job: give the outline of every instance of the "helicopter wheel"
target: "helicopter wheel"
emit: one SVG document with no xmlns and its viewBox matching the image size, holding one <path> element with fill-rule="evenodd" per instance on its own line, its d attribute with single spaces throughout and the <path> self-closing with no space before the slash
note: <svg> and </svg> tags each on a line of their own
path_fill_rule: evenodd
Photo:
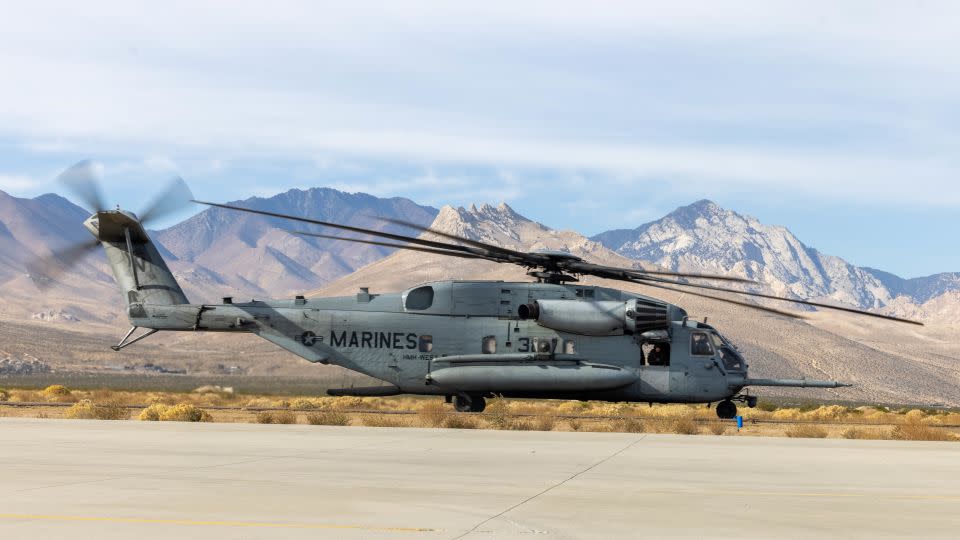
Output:
<svg viewBox="0 0 960 540">
<path fill-rule="evenodd" d="M 482 412 L 485 408 L 485 400 L 482 395 L 474 394 L 458 394 L 453 397 L 453 402 L 455 410 L 459 412 Z"/>
<path fill-rule="evenodd" d="M 731 419 L 737 416 L 737 409 L 736 404 L 729 400 L 725 400 L 718 403 L 716 410 L 717 416 L 722 419 Z"/>
</svg>

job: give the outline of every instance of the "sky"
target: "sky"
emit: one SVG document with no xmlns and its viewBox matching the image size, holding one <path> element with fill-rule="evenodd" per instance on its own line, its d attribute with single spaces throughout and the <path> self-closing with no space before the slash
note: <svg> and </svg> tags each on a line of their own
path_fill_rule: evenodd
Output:
<svg viewBox="0 0 960 540">
<path fill-rule="evenodd" d="M 507 202 L 522 214 L 552 227 L 591 235 L 614 228 L 634 228 L 703 197 L 769 224 L 785 225 L 808 245 L 851 262 L 913 277 L 960 269 L 960 246 L 956 239 L 960 209 L 960 31 L 960 3 L 915 1 L 535 2 L 291 2 L 39 2 L 5 5 L 0 33 L 0 190 L 24 197 L 62 190 L 54 180 L 59 172 L 83 158 L 102 162 L 109 200 L 135 210 L 171 176 L 181 175 L 201 199 L 225 201 L 317 186 L 407 198 L 435 206 Z"/>
</svg>

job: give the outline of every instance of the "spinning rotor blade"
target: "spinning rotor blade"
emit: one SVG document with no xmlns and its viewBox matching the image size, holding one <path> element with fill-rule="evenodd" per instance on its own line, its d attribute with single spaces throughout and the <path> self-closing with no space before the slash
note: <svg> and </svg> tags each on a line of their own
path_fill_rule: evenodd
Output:
<svg viewBox="0 0 960 540">
<path fill-rule="evenodd" d="M 37 258 L 27 263 L 26 267 L 39 289 L 46 289 L 50 287 L 54 279 L 65 272 L 78 263 L 101 243 L 96 239 L 91 241 L 75 245 L 53 252 L 49 255 Z M 47 279 L 43 280 L 35 279 L 39 276 Z"/>
<path fill-rule="evenodd" d="M 85 208 L 93 214 L 107 209 L 100 189 L 102 182 L 100 166 L 89 160 L 84 160 L 68 168 L 57 177 L 57 181 L 79 198 Z"/>
<path fill-rule="evenodd" d="M 785 311 L 749 303 L 744 301 L 736 300 L 707 294 L 684 290 L 668 286 L 660 285 L 655 282 L 637 280 L 636 283 L 646 286 L 688 294 L 695 296 L 706 298 L 767 312 L 798 319 L 806 319 L 807 317 L 801 314 L 792 312 Z"/>
<path fill-rule="evenodd" d="M 755 283 L 751 280 L 735 277 L 708 274 L 684 273 L 665 271 L 650 271 L 626 268 L 612 267 L 572 260 L 552 260 L 548 257 L 535 253 L 525 253 L 507 249 L 466 238 L 401 220 L 385 218 L 377 218 L 383 221 L 438 235 L 445 238 L 465 243 L 486 250 L 502 253 L 507 256 L 519 259 L 508 261 L 522 264 L 539 265 L 550 263 L 556 265 L 558 269 L 574 273 L 621 280 L 635 277 L 641 278 L 647 275 L 661 275 L 702 279 L 708 279 L 747 283 Z"/>
<path fill-rule="evenodd" d="M 294 234 L 321 238 L 354 242 L 415 251 L 431 253 L 463 258 L 486 260 L 484 257 L 478 256 L 473 254 L 434 248 L 423 247 L 370 240 L 312 233 L 303 231 L 288 231 Z"/>
<path fill-rule="evenodd" d="M 518 262 L 530 260 L 536 264 L 546 260 L 542 255 L 520 252 L 506 248 L 485 243 L 423 226 L 414 223 L 396 219 L 378 217 L 377 219 L 385 222 L 403 226 L 424 232 L 430 233 L 447 239 L 459 242 L 481 249 L 511 257 L 517 258 L 519 260 L 508 262 Z"/>
<path fill-rule="evenodd" d="M 717 280 L 751 284 L 756 282 L 743 278 L 729 276 L 694 273 L 683 273 L 667 271 L 653 271 L 613 267 L 577 261 L 572 261 L 565 264 L 564 268 L 576 273 L 589 274 L 599 277 L 614 279 L 643 278 L 650 275 L 659 276 L 668 276 L 701 279 Z"/>
<path fill-rule="evenodd" d="M 447 250 L 474 255 L 479 258 L 501 262 L 511 262 L 506 260 L 502 260 L 473 248 L 441 242 L 358 227 L 345 225 L 302 217 L 223 204 L 194 200 L 193 202 L 210 206 L 284 219 L 288 219 L 305 223 L 324 226 L 405 242 L 443 250 Z"/>
<path fill-rule="evenodd" d="M 140 221 L 145 224 L 152 220 L 158 219 L 189 206 L 191 204 L 194 197 L 191 191 L 182 178 L 178 176 L 172 179 L 164 190 L 156 195 L 153 200 L 149 203 L 139 215 Z"/>
<path fill-rule="evenodd" d="M 822 308 L 835 310 L 889 320 L 923 326 L 923 322 L 870 312 L 854 308 L 839 306 L 807 300 L 787 298 L 769 294 L 746 291 L 740 291 L 732 289 L 707 285 L 686 283 L 656 278 L 648 278 L 642 281 L 645 285 L 653 282 L 685 287 L 690 287 L 738 294 L 806 305 Z"/>
</svg>

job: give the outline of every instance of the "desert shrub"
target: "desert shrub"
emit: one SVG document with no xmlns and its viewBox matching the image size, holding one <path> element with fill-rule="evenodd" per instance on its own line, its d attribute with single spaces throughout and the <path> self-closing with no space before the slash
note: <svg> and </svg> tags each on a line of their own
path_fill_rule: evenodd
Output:
<svg viewBox="0 0 960 540">
<path fill-rule="evenodd" d="M 128 411 L 120 405 L 112 402 L 97 404 L 88 399 L 84 399 L 79 401 L 66 410 L 63 417 L 71 419 L 84 419 L 117 420 L 126 419 L 128 416 Z"/>
<path fill-rule="evenodd" d="M 155 403 L 142 410 L 138 418 L 143 421 L 170 421 L 193 422 L 208 422 L 212 421 L 211 415 L 202 409 L 192 404 L 186 403 L 180 403 L 172 406 L 159 403 Z"/>
<path fill-rule="evenodd" d="M 141 411 L 138 417 L 140 421 L 159 421 L 161 413 L 167 408 L 166 405 L 159 403 L 153 403 Z"/>
<path fill-rule="evenodd" d="M 406 426 L 405 420 L 397 415 L 369 414 L 363 416 L 362 420 L 363 426 L 374 427 L 402 427 Z"/>
<path fill-rule="evenodd" d="M 814 424 L 798 424 L 788 428 L 785 432 L 785 436 L 793 438 L 826 438 L 828 434 L 826 430 Z"/>
<path fill-rule="evenodd" d="M 3 389 L 0 389 L 0 402 L 9 400 L 10 396 L 9 392 Z"/>
<path fill-rule="evenodd" d="M 479 426 L 476 417 L 467 415 L 449 415 L 444 420 L 442 425 L 447 428 L 454 429 L 477 429 Z"/>
<path fill-rule="evenodd" d="M 628 416 L 616 421 L 613 425 L 613 429 L 618 432 L 635 433 L 642 433 L 646 432 L 646 427 L 643 421 L 636 417 Z"/>
<path fill-rule="evenodd" d="M 68 388 L 62 385 L 50 385 L 43 390 L 41 394 L 44 398 L 50 401 L 60 402 L 71 401 L 75 401 L 76 399 Z"/>
<path fill-rule="evenodd" d="M 274 423 L 273 416 L 273 412 L 269 411 L 261 411 L 256 414 L 255 419 L 257 423 L 264 424 L 270 424 Z"/>
<path fill-rule="evenodd" d="M 515 419 L 511 422 L 509 422 L 507 429 L 519 431 L 532 431 L 536 429 L 533 422 L 523 419 Z"/>
<path fill-rule="evenodd" d="M 778 409 L 777 405 L 773 402 L 766 400 L 758 400 L 757 407 L 760 411 L 769 412 L 773 412 Z"/>
<path fill-rule="evenodd" d="M 932 427 L 916 422 L 908 422 L 894 427 L 891 432 L 891 438 L 895 440 L 928 441 L 953 441 L 958 439 L 954 435 L 943 429 Z"/>
<path fill-rule="evenodd" d="M 719 436 L 725 434 L 727 429 L 727 425 L 720 421 L 710 422 L 708 429 L 711 434 Z"/>
<path fill-rule="evenodd" d="M 290 409 L 303 410 L 316 409 L 320 408 L 320 404 L 315 400 L 307 398 L 297 398 L 290 402 Z"/>
<path fill-rule="evenodd" d="M 841 436 L 846 439 L 878 440 L 889 438 L 889 435 L 878 429 L 871 429 L 855 427 L 851 427 L 842 432 Z"/>
<path fill-rule="evenodd" d="M 582 422 L 578 419 L 570 419 L 569 421 L 568 419 L 568 424 L 571 430 L 574 431 L 580 431 L 582 428 Z"/>
<path fill-rule="evenodd" d="M 317 425 L 344 426 L 349 425 L 350 420 L 347 415 L 337 411 L 319 411 L 309 413 L 305 416 L 309 425 Z"/>
<path fill-rule="evenodd" d="M 670 425 L 670 431 L 673 433 L 685 435 L 694 435 L 700 432 L 699 426 L 691 419 L 682 417 L 680 418 L 674 419 Z"/>
<path fill-rule="evenodd" d="M 447 417 L 445 408 L 441 402 L 432 401 L 422 406 L 417 414 L 418 420 L 420 425 L 426 427 L 439 427 L 443 426 Z"/>
<path fill-rule="evenodd" d="M 329 408 L 341 410 L 365 408 L 363 398 L 352 396 L 339 396 L 330 400 Z"/>
<path fill-rule="evenodd" d="M 556 425 L 556 416 L 551 413 L 542 413 L 533 418 L 533 428 L 537 431 L 552 431 Z"/>
<path fill-rule="evenodd" d="M 778 420 L 795 420 L 799 418 L 801 413 L 799 409 L 793 408 L 789 408 L 781 409 L 783 408 L 775 410 L 772 414 L 772 418 Z"/>
<path fill-rule="evenodd" d="M 297 424 L 297 415 L 290 411 L 286 410 L 284 411 L 276 411 L 273 415 L 273 424 Z"/>
<path fill-rule="evenodd" d="M 509 409 L 507 401 L 501 398 L 490 400 L 489 404 L 486 408 L 485 416 L 490 424 L 494 429 L 510 429 L 510 424 Z"/>
<path fill-rule="evenodd" d="M 821 406 L 813 410 L 804 413 L 804 417 L 808 419 L 823 420 L 833 420 L 842 418 L 847 414 L 848 410 L 847 408 L 839 405 L 830 405 L 828 406 Z"/>
</svg>

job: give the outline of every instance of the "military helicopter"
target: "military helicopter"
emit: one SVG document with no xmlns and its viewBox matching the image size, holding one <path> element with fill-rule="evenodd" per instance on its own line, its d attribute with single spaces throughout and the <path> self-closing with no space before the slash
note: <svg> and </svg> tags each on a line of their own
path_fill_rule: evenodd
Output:
<svg viewBox="0 0 960 540">
<path fill-rule="evenodd" d="M 140 216 L 122 209 L 104 210 L 93 168 L 83 161 L 61 175 L 61 180 L 85 201 L 93 213 L 84 223 L 94 241 L 52 255 L 68 265 L 89 249 L 101 244 L 121 292 L 132 327 L 113 350 L 118 351 L 161 331 L 251 332 L 311 362 L 337 365 L 384 381 L 384 386 L 329 390 L 330 395 L 384 396 L 402 394 L 441 395 L 460 412 L 483 412 L 486 398 L 494 396 L 627 402 L 717 403 L 716 414 L 725 420 L 737 416 L 737 401 L 754 408 L 758 398 L 743 391 L 749 387 L 837 388 L 851 385 L 836 381 L 751 378 L 743 355 L 712 325 L 691 319 L 681 307 L 656 298 L 622 290 L 578 283 L 578 276 L 591 276 L 691 294 L 792 318 L 803 315 L 693 290 L 734 293 L 915 324 L 922 323 L 840 306 L 718 286 L 702 281 L 753 282 L 728 276 L 611 267 L 590 263 L 563 251 L 521 252 L 401 221 L 384 220 L 422 234 L 404 235 L 215 202 L 193 201 L 200 204 L 366 235 L 373 238 L 356 238 L 291 230 L 292 233 L 476 260 L 523 266 L 534 279 L 528 282 L 480 281 L 440 281 L 421 284 L 397 293 L 374 293 L 362 288 L 355 296 L 240 302 L 225 297 L 220 304 L 191 304 L 143 227 L 144 219 L 162 214 L 193 198 L 179 178 Z M 47 259 L 37 266 L 50 266 L 54 261 Z"/>
</svg>

